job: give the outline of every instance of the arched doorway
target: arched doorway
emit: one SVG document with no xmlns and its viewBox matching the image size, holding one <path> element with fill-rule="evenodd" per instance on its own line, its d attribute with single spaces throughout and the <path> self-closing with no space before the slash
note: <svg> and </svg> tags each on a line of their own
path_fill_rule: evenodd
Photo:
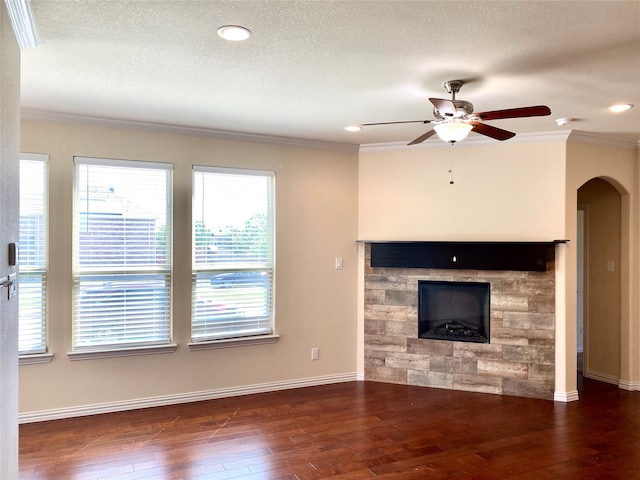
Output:
<svg viewBox="0 0 640 480">
<path fill-rule="evenodd" d="M 578 190 L 578 244 L 582 243 L 583 255 L 578 254 L 578 310 L 577 328 L 578 342 L 578 373 L 588 378 L 615 384 L 619 383 L 621 376 L 621 301 L 622 289 L 621 280 L 622 210 L 621 194 L 612 184 L 602 178 L 595 178 L 582 185 Z"/>
</svg>

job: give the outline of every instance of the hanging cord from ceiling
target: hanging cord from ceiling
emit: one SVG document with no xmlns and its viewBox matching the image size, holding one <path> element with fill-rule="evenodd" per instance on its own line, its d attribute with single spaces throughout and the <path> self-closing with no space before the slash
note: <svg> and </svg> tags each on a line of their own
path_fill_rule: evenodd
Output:
<svg viewBox="0 0 640 480">
<path fill-rule="evenodd" d="M 453 150 L 454 142 L 451 142 L 450 153 L 449 167 L 448 171 L 450 178 L 449 184 L 453 185 L 454 184 L 453 171 L 453 159 L 454 161 L 453 154 Z"/>
</svg>

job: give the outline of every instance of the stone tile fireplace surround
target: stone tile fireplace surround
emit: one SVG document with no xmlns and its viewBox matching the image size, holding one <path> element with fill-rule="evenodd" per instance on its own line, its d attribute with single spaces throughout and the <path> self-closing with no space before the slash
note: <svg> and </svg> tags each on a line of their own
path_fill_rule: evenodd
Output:
<svg viewBox="0 0 640 480">
<path fill-rule="evenodd" d="M 459 390 L 548 399 L 553 399 L 554 388 L 555 296 L 555 276 L 552 261 L 544 272 L 410 268 L 371 267 L 371 243 L 365 243 L 365 301 L 364 316 L 365 346 L 365 376 L 367 380 Z M 490 282 L 490 343 L 474 343 L 418 338 L 418 280 Z"/>
</svg>

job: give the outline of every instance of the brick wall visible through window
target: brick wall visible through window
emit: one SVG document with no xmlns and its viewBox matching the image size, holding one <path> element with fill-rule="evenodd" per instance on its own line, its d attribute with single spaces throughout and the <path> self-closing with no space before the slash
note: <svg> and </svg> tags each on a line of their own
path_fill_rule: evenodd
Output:
<svg viewBox="0 0 640 480">
<path fill-rule="evenodd" d="M 171 217 L 171 176 L 172 168 L 171 164 L 84 158 L 75 157 L 74 217 L 74 276 L 73 351 L 108 350 L 140 346 L 169 344 L 171 337 Z"/>
</svg>

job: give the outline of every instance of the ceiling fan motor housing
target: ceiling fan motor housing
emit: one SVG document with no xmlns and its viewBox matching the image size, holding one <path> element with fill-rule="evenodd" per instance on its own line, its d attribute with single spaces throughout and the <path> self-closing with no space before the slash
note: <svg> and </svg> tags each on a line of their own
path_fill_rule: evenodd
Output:
<svg viewBox="0 0 640 480">
<path fill-rule="evenodd" d="M 454 118 L 459 119 L 471 114 L 473 111 L 473 104 L 467 101 L 461 100 L 453 100 L 452 102 L 455 107 L 455 113 L 451 114 L 450 112 L 442 113 L 435 106 L 433 112 L 435 117 L 441 120 Z"/>
</svg>

